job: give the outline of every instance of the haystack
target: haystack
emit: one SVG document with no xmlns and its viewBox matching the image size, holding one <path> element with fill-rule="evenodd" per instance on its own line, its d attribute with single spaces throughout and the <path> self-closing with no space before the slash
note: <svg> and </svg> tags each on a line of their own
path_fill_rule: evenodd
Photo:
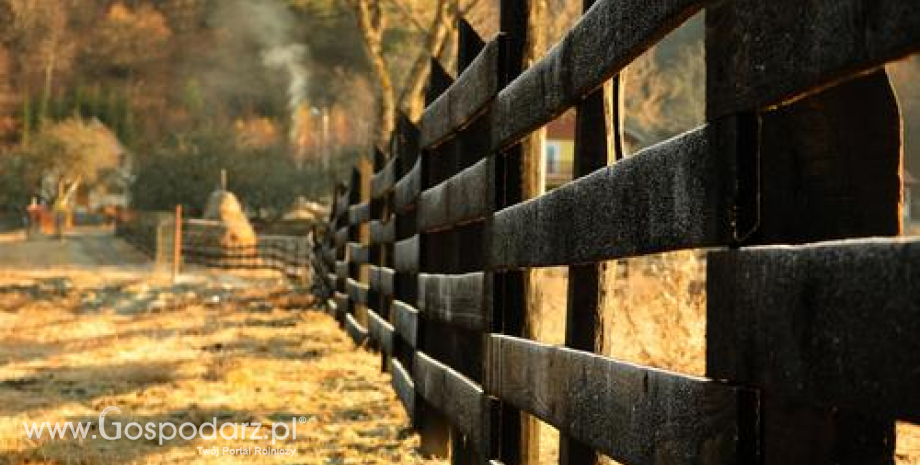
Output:
<svg viewBox="0 0 920 465">
<path fill-rule="evenodd" d="M 204 214 L 204 219 L 217 222 L 221 225 L 219 237 L 210 239 L 215 240 L 221 247 L 253 246 L 257 244 L 257 236 L 235 195 L 225 190 L 216 190 L 209 197 Z"/>
</svg>

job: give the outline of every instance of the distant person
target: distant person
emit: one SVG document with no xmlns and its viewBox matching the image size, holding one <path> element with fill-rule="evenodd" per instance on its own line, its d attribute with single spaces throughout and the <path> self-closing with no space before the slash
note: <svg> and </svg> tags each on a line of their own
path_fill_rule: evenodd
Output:
<svg viewBox="0 0 920 465">
<path fill-rule="evenodd" d="M 27 237 L 33 237 L 39 235 L 41 231 L 42 207 L 38 202 L 36 197 L 32 197 L 30 205 L 26 209 L 28 214 Z"/>
</svg>

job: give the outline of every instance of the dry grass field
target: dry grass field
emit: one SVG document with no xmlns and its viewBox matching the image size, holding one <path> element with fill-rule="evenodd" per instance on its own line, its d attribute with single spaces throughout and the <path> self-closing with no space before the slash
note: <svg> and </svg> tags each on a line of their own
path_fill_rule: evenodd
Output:
<svg viewBox="0 0 920 465">
<path fill-rule="evenodd" d="M 431 463 L 416 456 L 417 437 L 408 428 L 408 421 L 389 386 L 389 376 L 379 372 L 379 356 L 355 347 L 328 315 L 307 310 L 312 302 L 275 281 L 256 282 L 251 288 L 216 283 L 171 287 L 126 276 L 101 280 L 95 273 L 72 273 L 60 279 L 35 278 L 7 272 L 0 279 L 0 454 L 0 464 L 225 463 L 263 463 L 336 464 Z M 200 455 L 197 447 L 264 447 L 270 444 L 256 440 L 170 440 L 159 446 L 156 440 L 54 439 L 27 439 L 22 422 L 96 421 L 102 409 L 117 405 L 122 413 L 108 415 L 105 421 L 203 424 L 208 421 L 271 424 L 296 419 L 296 439 L 279 440 L 276 447 L 296 448 L 295 457 L 213 457 Z"/>
</svg>

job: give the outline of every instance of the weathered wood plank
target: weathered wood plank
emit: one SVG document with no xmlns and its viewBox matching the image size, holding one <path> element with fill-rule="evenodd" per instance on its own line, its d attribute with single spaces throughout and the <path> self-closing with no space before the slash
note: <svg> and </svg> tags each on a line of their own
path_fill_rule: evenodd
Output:
<svg viewBox="0 0 920 465">
<path fill-rule="evenodd" d="M 757 426 L 742 419 L 756 417 L 757 400 L 754 392 L 704 379 L 685 376 L 617 361 L 594 354 L 501 335 L 491 335 L 488 344 L 489 366 L 485 386 L 488 393 L 535 415 L 575 439 L 619 461 L 633 465 L 681 463 L 753 463 L 753 457 L 745 456 L 751 441 L 756 440 Z"/>
<path fill-rule="evenodd" d="M 355 280 L 351 278 L 348 278 L 346 284 L 346 289 L 349 297 L 352 301 L 363 305 L 367 305 L 369 300 L 368 297 L 368 293 L 369 289 L 367 285 Z"/>
<path fill-rule="evenodd" d="M 495 215 L 491 237 L 490 264 L 493 269 L 574 264 L 695 247 L 713 246 L 730 243 L 733 237 L 732 212 L 735 201 L 734 148 L 721 139 L 728 133 L 707 126 L 646 149 L 612 166 L 601 169 L 532 200 L 506 208 Z"/>
<path fill-rule="evenodd" d="M 366 202 L 349 207 L 349 222 L 353 227 L 364 223 L 370 220 L 371 213 L 370 202 Z"/>
<path fill-rule="evenodd" d="M 348 295 L 337 290 L 334 294 L 334 299 L 336 303 L 337 308 L 340 312 L 347 308 L 348 302 Z"/>
<path fill-rule="evenodd" d="M 335 232 L 334 242 L 336 247 L 344 247 L 348 240 L 348 227 L 342 227 Z"/>
<path fill-rule="evenodd" d="M 391 370 L 392 374 L 391 382 L 393 388 L 404 407 L 409 417 L 415 419 L 415 385 L 409 373 L 398 360 L 394 359 L 391 362 Z"/>
<path fill-rule="evenodd" d="M 916 395 L 920 380 L 920 274 L 920 240 L 866 239 L 793 247 L 773 246 L 709 253 L 707 269 L 708 331 L 721 335 L 707 349 L 709 354 L 707 366 L 712 376 L 729 375 L 738 382 L 761 387 L 768 392 L 812 404 L 858 410 L 876 416 L 920 420 L 920 398 Z"/>
<path fill-rule="evenodd" d="M 370 287 L 380 294 L 388 296 L 393 295 L 395 274 L 394 270 L 384 267 L 370 266 L 369 273 L 369 283 Z"/>
<path fill-rule="evenodd" d="M 371 340 L 375 341 L 382 352 L 388 355 L 393 354 L 393 338 L 394 328 L 390 324 L 374 311 L 369 309 L 367 312 L 368 320 L 368 333 Z"/>
<path fill-rule="evenodd" d="M 412 237 L 395 243 L 394 248 L 395 253 L 394 268 L 399 272 L 414 273 L 418 271 L 419 263 L 420 240 L 418 235 Z"/>
<path fill-rule="evenodd" d="M 367 339 L 367 331 L 355 318 L 351 313 L 345 315 L 345 326 L 346 332 L 356 345 L 360 346 L 364 344 Z"/>
<path fill-rule="evenodd" d="M 372 197 L 376 198 L 381 196 L 394 186 L 395 174 L 397 159 L 392 157 L 384 167 L 372 177 L 371 186 Z"/>
<path fill-rule="evenodd" d="M 491 187 L 491 165 L 494 160 L 490 157 L 479 162 L 438 185 L 423 192 L 419 202 L 419 226 L 422 231 L 430 231 L 483 218 L 492 208 L 493 195 Z"/>
<path fill-rule="evenodd" d="M 458 275 L 418 274 L 418 308 L 426 318 L 447 323 L 476 331 L 481 331 L 487 328 L 487 320 L 491 310 L 492 298 L 491 285 L 491 279 L 486 279 L 486 274 L 481 272 Z"/>
<path fill-rule="evenodd" d="M 398 300 L 393 300 L 392 305 L 392 315 L 393 325 L 397 334 L 399 334 L 408 345 L 413 348 L 417 347 L 418 324 L 419 312 L 410 305 Z"/>
<path fill-rule="evenodd" d="M 702 0 L 660 0 L 653 2 L 642 0 L 607 0 L 597 2 L 546 56 L 528 69 L 498 94 L 493 109 L 493 125 L 492 146 L 496 149 L 506 148 L 528 133 L 550 121 L 616 74 L 655 43 L 701 8 L 706 2 Z"/>
<path fill-rule="evenodd" d="M 498 36 L 489 43 L 485 47 L 473 61 L 460 75 L 454 83 L 429 106 L 425 110 L 420 121 L 421 147 L 428 148 L 435 145 L 464 126 L 491 101 L 498 92 L 499 62 L 502 36 Z"/>
<path fill-rule="evenodd" d="M 707 9 L 708 36 L 707 43 L 707 94 L 708 118 L 712 120 L 735 112 L 759 109 L 782 103 L 907 55 L 920 49 L 920 3 L 915 0 L 779 0 L 766 2 L 758 0 L 734 0 Z"/>
<path fill-rule="evenodd" d="M 421 176 L 421 159 L 418 159 L 409 172 L 398 181 L 394 189 L 394 195 L 393 199 L 394 207 L 397 211 L 403 211 L 415 204 L 417 198 L 420 192 L 422 183 Z"/>
<path fill-rule="evenodd" d="M 348 263 L 344 261 L 336 261 L 336 267 L 335 265 L 336 274 L 339 279 L 343 281 L 348 278 Z"/>
<path fill-rule="evenodd" d="M 350 263 L 365 264 L 370 262 L 370 248 L 362 244 L 354 242 L 350 242 L 347 244 Z"/>
<path fill-rule="evenodd" d="M 382 222 L 381 220 L 375 220 L 370 223 L 371 244 L 384 244 L 392 242 L 395 240 L 395 222 L 393 221 Z"/>
<path fill-rule="evenodd" d="M 480 386 L 444 364 L 419 351 L 415 354 L 414 362 L 413 377 L 417 391 L 424 399 L 443 413 L 457 429 L 469 438 L 478 450 L 486 453 L 489 424 L 487 407 L 489 400 Z"/>
</svg>

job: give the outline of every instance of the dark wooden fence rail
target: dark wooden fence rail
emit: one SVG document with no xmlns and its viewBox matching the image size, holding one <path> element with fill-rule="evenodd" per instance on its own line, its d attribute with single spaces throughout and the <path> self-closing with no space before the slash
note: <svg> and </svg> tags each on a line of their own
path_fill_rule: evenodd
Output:
<svg viewBox="0 0 920 465">
<path fill-rule="evenodd" d="M 315 231 L 314 265 L 317 291 L 356 342 L 379 349 L 396 392 L 420 433 L 425 451 L 451 455 L 453 463 L 523 463 L 531 454 L 522 435 L 521 412 L 528 412 L 561 431 L 561 464 L 598 463 L 600 453 L 628 465 L 692 463 L 719 464 L 893 463 L 895 420 L 918 421 L 920 414 L 920 241 L 858 237 L 899 235 L 901 141 L 899 111 L 882 65 L 920 49 L 920 2 L 913 0 L 730 0 L 711 2 L 688 0 L 585 0 L 585 15 L 546 56 L 525 70 L 522 64 L 528 29 L 525 0 L 502 1 L 500 34 L 486 43 L 465 23 L 460 24 L 459 74 L 454 82 L 433 60 L 427 107 L 418 125 L 401 118 L 390 145 L 373 153 L 373 174 L 356 168 L 347 184 L 337 184 L 328 228 Z M 601 355 L 602 261 L 693 248 L 707 248 L 707 378 L 698 378 L 617 361 Z M 624 159 L 619 143 L 618 74 L 635 58 L 702 9 L 706 15 L 707 122 L 703 126 Z M 571 107 L 577 110 L 575 180 L 536 199 L 522 200 L 521 139 Z M 569 265 L 566 347 L 549 346 L 523 338 L 525 298 L 522 269 Z"/>
</svg>

